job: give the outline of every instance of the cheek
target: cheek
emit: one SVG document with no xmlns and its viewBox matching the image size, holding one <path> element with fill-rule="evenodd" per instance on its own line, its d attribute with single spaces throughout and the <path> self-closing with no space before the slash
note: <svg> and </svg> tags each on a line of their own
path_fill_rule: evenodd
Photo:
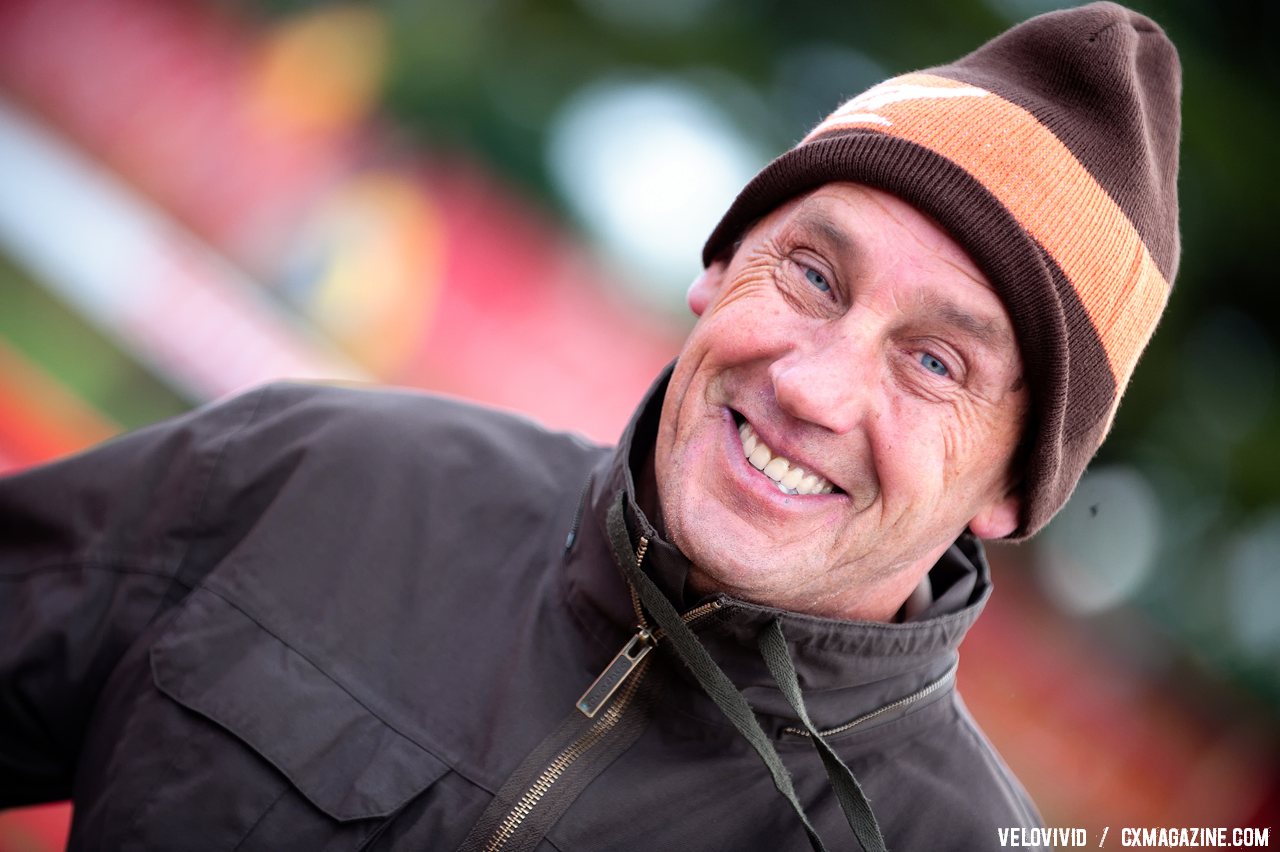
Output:
<svg viewBox="0 0 1280 852">
<path fill-rule="evenodd" d="M 725 281 L 695 326 L 685 346 L 684 353 L 703 363 L 700 369 L 707 372 L 763 357 L 774 357 L 806 330 L 799 327 L 800 319 L 788 305 L 779 288 L 778 279 L 782 258 L 771 251 L 757 250 L 727 272 Z"/>
<path fill-rule="evenodd" d="M 876 464 L 889 502 L 911 504 L 908 508 L 919 509 L 920 501 L 930 499 L 929 495 L 946 499 L 973 484 L 975 477 L 985 477 L 986 457 L 991 431 L 984 414 L 974 406 L 947 406 L 896 395 L 877 419 L 873 444 Z"/>
<path fill-rule="evenodd" d="M 705 318 L 690 339 L 681 358 L 690 357 L 697 365 L 696 371 L 699 379 L 709 379 L 726 370 L 759 360 L 778 357 L 785 348 L 787 342 L 799 334 L 779 307 L 762 299 L 732 305 Z"/>
<path fill-rule="evenodd" d="M 1007 405 L 985 406 L 972 403 L 959 408 L 948 430 L 948 482 L 960 476 L 966 478 L 971 486 L 985 491 L 1005 484 L 1009 464 L 1017 441 L 1019 420 L 1015 408 Z"/>
<path fill-rule="evenodd" d="M 939 417 L 936 408 L 908 398 L 896 397 L 886 402 L 869 423 L 868 435 L 876 474 L 880 481 L 883 500 L 888 508 L 906 510 L 918 508 L 921 498 L 943 485 L 948 460 L 953 444 L 954 426 Z"/>
</svg>

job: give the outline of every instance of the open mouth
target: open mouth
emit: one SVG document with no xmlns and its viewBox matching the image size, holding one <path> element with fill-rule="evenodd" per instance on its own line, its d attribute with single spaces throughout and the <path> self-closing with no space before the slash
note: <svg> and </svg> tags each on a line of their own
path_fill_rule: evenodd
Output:
<svg viewBox="0 0 1280 852">
<path fill-rule="evenodd" d="M 775 451 L 764 442 L 740 413 L 732 411 L 734 421 L 738 428 L 744 456 L 750 464 L 771 481 L 783 493 L 789 495 L 813 495 L 843 493 L 841 489 L 820 475 L 812 472 Z"/>
</svg>

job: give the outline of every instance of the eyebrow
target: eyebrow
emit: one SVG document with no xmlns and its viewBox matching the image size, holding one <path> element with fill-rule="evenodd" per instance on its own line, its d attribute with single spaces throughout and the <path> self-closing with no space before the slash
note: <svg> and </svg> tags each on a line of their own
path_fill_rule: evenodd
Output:
<svg viewBox="0 0 1280 852">
<path fill-rule="evenodd" d="M 856 263 L 860 252 L 856 240 L 829 218 L 813 207 L 807 205 L 797 213 L 793 223 L 794 227 L 812 234 L 816 233 L 836 252 L 847 262 Z"/>
<path fill-rule="evenodd" d="M 993 348 L 1016 348 L 1015 340 L 1011 332 L 993 319 L 980 317 L 937 293 L 926 293 L 923 297 L 924 304 L 936 313 L 941 320 L 982 343 Z"/>
</svg>

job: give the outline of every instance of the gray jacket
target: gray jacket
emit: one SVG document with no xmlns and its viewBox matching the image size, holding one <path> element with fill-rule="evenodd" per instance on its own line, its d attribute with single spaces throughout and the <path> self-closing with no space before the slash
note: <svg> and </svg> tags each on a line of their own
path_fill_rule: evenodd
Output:
<svg viewBox="0 0 1280 852">
<path fill-rule="evenodd" d="M 587 717 L 574 706 L 636 632 L 637 610 L 605 531 L 605 515 L 620 495 L 629 528 L 649 538 L 643 568 L 681 611 L 695 610 L 690 627 L 750 702 L 790 773 L 808 815 L 830 849 L 857 849 L 815 753 L 760 657 L 755 637 L 780 617 L 811 718 L 857 776 L 892 850 L 978 850 L 999 847 L 997 829 L 1040 824 L 1033 806 L 973 722 L 953 688 L 956 649 L 990 592 L 986 562 L 976 541 L 964 537 L 933 570 L 934 604 L 905 624 L 843 622 L 775 611 L 726 598 L 685 600 L 686 563 L 639 510 L 632 469 L 650 448 L 664 384 L 659 383 L 614 451 L 546 431 L 520 418 L 416 393 L 275 385 L 107 443 L 88 453 L 0 481 L 0 806 L 73 798 L 72 849 L 223 850 L 487 849 L 588 850 L 804 850 L 810 843 L 758 757 L 661 641 Z"/>
</svg>

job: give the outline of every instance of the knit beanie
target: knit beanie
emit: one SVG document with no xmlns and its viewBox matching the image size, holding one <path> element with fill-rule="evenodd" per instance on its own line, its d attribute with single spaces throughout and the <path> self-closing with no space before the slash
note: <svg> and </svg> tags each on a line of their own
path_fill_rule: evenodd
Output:
<svg viewBox="0 0 1280 852">
<path fill-rule="evenodd" d="M 752 179 L 711 234 L 702 254 L 706 265 L 725 254 L 752 223 L 785 201 L 832 181 L 853 181 L 891 192 L 930 216 L 962 246 L 993 283 L 1013 321 L 1033 402 L 1024 438 L 1022 517 L 1011 538 L 1026 538 L 1041 528 L 1062 507 L 1111 426 L 1121 395 L 1167 301 L 1179 257 L 1177 179 L 1181 77 L 1177 52 L 1158 25 L 1141 15 L 1109 2 L 1033 17 L 954 63 L 890 79 L 849 100 Z"/>
</svg>

